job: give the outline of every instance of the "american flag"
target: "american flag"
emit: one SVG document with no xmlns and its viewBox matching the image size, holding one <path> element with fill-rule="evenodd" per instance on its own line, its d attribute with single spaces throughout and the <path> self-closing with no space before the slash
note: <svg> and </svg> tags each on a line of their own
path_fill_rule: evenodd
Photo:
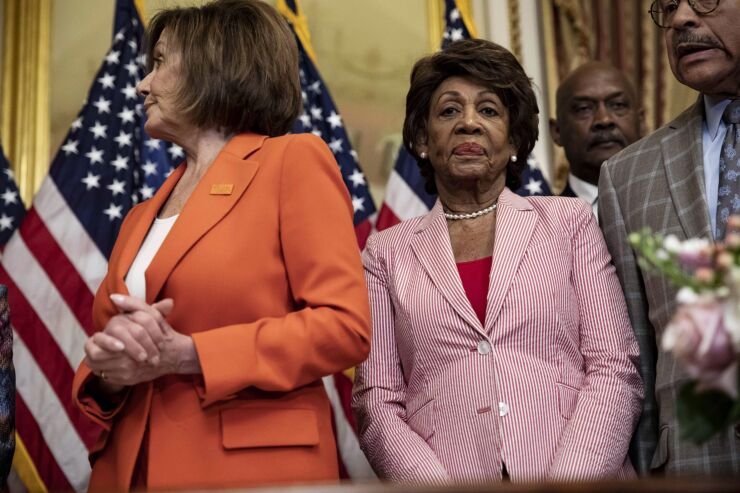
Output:
<svg viewBox="0 0 740 493">
<path fill-rule="evenodd" d="M 25 213 L 25 208 L 20 196 L 18 188 L 15 181 L 13 173 L 3 151 L 2 146 L 0 146 L 0 252 L 20 223 Z"/>
<path fill-rule="evenodd" d="M 380 231 L 408 219 L 427 213 L 433 206 L 437 197 L 427 192 L 424 187 L 425 180 L 421 175 L 417 162 L 405 149 L 401 147 L 386 187 L 386 194 L 375 224 L 375 228 Z M 456 0 L 445 0 L 445 29 L 443 33 L 442 45 L 443 49 L 453 42 L 474 37 L 472 22 L 464 17 L 457 5 Z M 515 192 L 521 195 L 550 195 L 550 190 L 533 156 L 530 157 L 521 177 L 523 186 Z"/>
<path fill-rule="evenodd" d="M 352 148 L 341 117 L 316 67 L 307 35 L 308 29 L 297 0 L 278 0 L 278 8 L 288 21 L 296 36 L 299 52 L 299 65 L 303 102 L 303 112 L 294 124 L 292 131 L 296 133 L 310 132 L 322 138 L 333 152 L 352 200 L 354 211 L 354 223 L 359 246 L 363 248 L 372 228 L 371 220 L 376 210 L 365 177 L 358 164 L 357 154 Z M 340 373 L 324 378 L 324 385 L 332 405 L 341 477 L 355 479 L 371 479 L 376 477 L 359 446 L 354 420 L 350 407 L 352 380 L 345 374 Z"/>
<path fill-rule="evenodd" d="M 71 396 L 72 375 L 83 357 L 85 340 L 92 332 L 91 312 L 94 294 L 107 270 L 107 260 L 124 216 L 135 203 L 151 197 L 172 168 L 172 163 L 184 157 L 183 149 L 147 137 L 143 129 L 142 100 L 134 90 L 145 69 L 145 57 L 142 53 L 143 26 L 132 0 L 118 0 L 115 25 L 119 28 L 97 74 L 84 104 L 53 161 L 49 172 L 19 228 L 7 243 L 0 265 L 0 283 L 8 285 L 14 335 L 13 351 L 17 374 L 17 432 L 26 453 L 16 456 L 19 474 L 30 490 L 85 490 L 89 479 L 88 451 L 100 431 L 72 405 Z"/>
<path fill-rule="evenodd" d="M 331 149 L 339 165 L 346 186 L 350 194 L 354 211 L 354 219 L 355 229 L 360 246 L 362 249 L 371 230 L 370 218 L 376 211 L 365 177 L 358 164 L 358 155 L 351 145 L 341 117 L 318 71 L 314 62 L 308 54 L 299 36 L 296 36 L 299 49 L 300 78 L 303 101 L 303 111 L 291 129 L 295 133 L 312 133 L 322 138 Z M 297 16 L 298 8 L 295 0 L 287 0 L 284 4 Z"/>
</svg>

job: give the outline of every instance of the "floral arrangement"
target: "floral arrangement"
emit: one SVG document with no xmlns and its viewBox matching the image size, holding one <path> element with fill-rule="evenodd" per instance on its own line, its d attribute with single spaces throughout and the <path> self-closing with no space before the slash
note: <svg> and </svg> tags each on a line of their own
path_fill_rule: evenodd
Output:
<svg viewBox="0 0 740 493">
<path fill-rule="evenodd" d="M 663 350 L 672 353 L 693 379 L 680 390 L 677 405 L 677 414 L 681 427 L 681 438 L 701 444 L 718 432 L 740 421 L 739 377 L 740 359 L 740 215 L 729 218 L 725 240 L 713 244 L 707 239 L 691 239 L 683 241 L 672 235 L 664 237 L 646 231 L 631 234 L 629 240 L 639 255 L 638 261 L 644 270 L 658 270 L 679 288 L 677 299 L 679 306 L 663 335 L 661 343 Z"/>
</svg>

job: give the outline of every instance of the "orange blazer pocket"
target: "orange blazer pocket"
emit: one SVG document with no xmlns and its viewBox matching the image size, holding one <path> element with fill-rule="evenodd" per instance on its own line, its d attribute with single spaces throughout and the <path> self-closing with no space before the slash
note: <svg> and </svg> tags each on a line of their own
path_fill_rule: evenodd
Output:
<svg viewBox="0 0 740 493">
<path fill-rule="evenodd" d="M 308 446 L 315 446 L 319 444 L 319 434 L 317 420 L 315 411 L 311 409 L 302 409 L 238 407 L 220 410 L 222 434 L 222 442 L 225 449 L 267 447 Z"/>
</svg>

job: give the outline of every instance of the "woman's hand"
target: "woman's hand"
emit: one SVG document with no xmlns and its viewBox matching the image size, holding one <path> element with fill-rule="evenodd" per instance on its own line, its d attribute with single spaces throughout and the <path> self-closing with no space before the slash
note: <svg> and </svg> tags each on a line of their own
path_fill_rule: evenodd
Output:
<svg viewBox="0 0 740 493">
<path fill-rule="evenodd" d="M 111 300 L 118 309 L 121 314 L 112 317 L 106 325 L 103 332 L 122 342 L 127 355 L 139 363 L 147 362 L 155 366 L 159 364 L 160 348 L 166 337 L 171 337 L 174 331 L 164 319 L 171 311 L 174 305 L 173 300 L 168 298 L 149 306 L 145 301 L 135 297 L 118 294 L 110 295 Z"/>
<path fill-rule="evenodd" d="M 115 393 L 127 386 L 153 380 L 163 375 L 175 373 L 200 373 L 200 368 L 192 339 L 177 332 L 164 319 L 171 311 L 174 305 L 171 299 L 162 300 L 152 305 L 134 297 L 115 294 L 110 297 L 121 313 L 111 318 L 103 331 L 95 334 L 88 339 L 85 348 L 87 365 L 102 379 L 101 386 L 107 393 Z"/>
<path fill-rule="evenodd" d="M 189 374 L 201 372 L 192 338 L 178 332 L 171 327 L 165 318 L 170 313 L 174 306 L 173 299 L 165 299 L 151 305 L 136 297 L 113 294 L 111 299 L 119 310 L 131 320 L 145 329 L 159 351 L 159 357 L 154 360 L 143 360 L 159 372 L 158 376 L 169 374 Z"/>
</svg>

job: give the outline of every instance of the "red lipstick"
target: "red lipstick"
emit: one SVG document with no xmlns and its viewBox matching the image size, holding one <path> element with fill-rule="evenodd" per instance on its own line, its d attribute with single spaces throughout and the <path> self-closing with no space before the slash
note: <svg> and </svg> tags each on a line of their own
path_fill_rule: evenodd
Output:
<svg viewBox="0 0 740 493">
<path fill-rule="evenodd" d="M 466 142 L 455 147 L 453 153 L 460 155 L 481 155 L 485 154 L 484 148 L 478 144 L 471 142 Z"/>
</svg>

